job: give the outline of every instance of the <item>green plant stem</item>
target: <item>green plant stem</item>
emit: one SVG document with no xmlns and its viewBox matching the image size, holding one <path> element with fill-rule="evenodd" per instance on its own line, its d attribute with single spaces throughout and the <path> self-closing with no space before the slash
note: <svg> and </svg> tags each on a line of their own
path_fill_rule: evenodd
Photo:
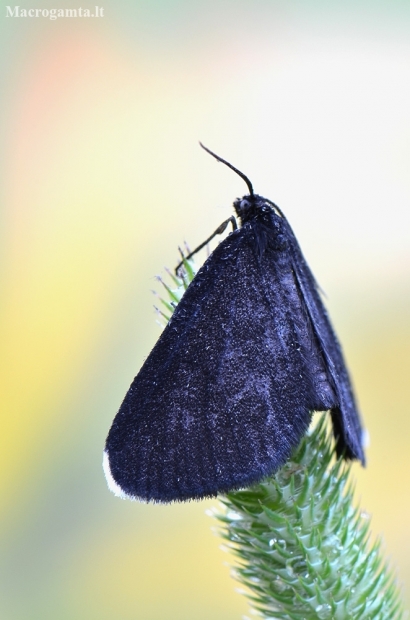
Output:
<svg viewBox="0 0 410 620">
<path fill-rule="evenodd" d="M 393 576 L 383 559 L 380 549 L 380 541 L 369 542 L 370 517 L 353 505 L 353 489 L 349 481 L 351 464 L 334 458 L 332 440 L 327 428 L 326 414 L 321 416 L 315 429 L 305 436 L 289 461 L 274 475 L 246 490 L 232 492 L 220 498 L 226 510 L 216 515 L 222 525 L 221 534 L 238 559 L 237 578 L 245 586 L 252 606 L 263 619 L 303 620 L 326 619 L 343 620 L 397 620 L 403 617 L 400 595 Z"/>
</svg>

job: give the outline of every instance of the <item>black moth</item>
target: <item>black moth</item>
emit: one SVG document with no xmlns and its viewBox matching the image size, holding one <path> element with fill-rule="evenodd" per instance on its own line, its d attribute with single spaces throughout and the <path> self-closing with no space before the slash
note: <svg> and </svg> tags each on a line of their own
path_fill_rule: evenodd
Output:
<svg viewBox="0 0 410 620">
<path fill-rule="evenodd" d="M 290 226 L 280 209 L 272 202 L 254 193 L 250 181 L 231 165 L 204 147 L 213 156 L 239 174 L 248 185 L 249 194 L 235 201 L 233 205 L 241 225 L 219 244 L 200 269 L 178 305 L 171 319 L 130 387 L 108 434 L 104 455 L 104 469 L 110 489 L 118 496 L 147 501 L 166 502 L 203 498 L 247 486 L 274 472 L 284 464 L 309 427 L 313 411 L 330 411 L 338 455 L 364 462 L 361 424 L 341 350 L 319 295 L 317 285 Z"/>
</svg>

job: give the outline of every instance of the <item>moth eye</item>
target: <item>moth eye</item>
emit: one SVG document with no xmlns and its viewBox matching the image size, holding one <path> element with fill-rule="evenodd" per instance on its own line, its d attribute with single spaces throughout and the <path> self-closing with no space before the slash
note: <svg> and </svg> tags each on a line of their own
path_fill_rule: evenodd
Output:
<svg viewBox="0 0 410 620">
<path fill-rule="evenodd" d="M 250 207 L 250 202 L 244 199 L 245 200 L 241 200 L 240 205 L 241 210 L 244 210 Z"/>
</svg>

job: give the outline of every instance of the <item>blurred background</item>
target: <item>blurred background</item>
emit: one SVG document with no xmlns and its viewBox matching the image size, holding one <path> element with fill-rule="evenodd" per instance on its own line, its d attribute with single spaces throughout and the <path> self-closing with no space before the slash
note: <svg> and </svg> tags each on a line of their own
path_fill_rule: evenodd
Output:
<svg viewBox="0 0 410 620">
<path fill-rule="evenodd" d="M 180 243 L 198 244 L 232 213 L 232 201 L 247 192 L 243 181 L 199 149 L 198 139 L 249 175 L 257 192 L 277 202 L 289 219 L 322 289 L 346 354 L 370 438 L 367 469 L 354 466 L 358 501 L 372 516 L 372 530 L 383 537 L 386 550 L 410 603 L 409 470 L 410 414 L 409 350 L 410 272 L 410 3 L 402 1 L 224 0 L 118 0 L 102 3 L 103 18 L 10 17 L 3 2 L 0 17 L 1 83 L 2 304 L 1 315 L 2 371 L 0 473 L 1 519 L 0 617 L 4 620 L 165 620 L 235 620 L 247 613 L 247 603 L 237 592 L 210 517 L 204 513 L 215 501 L 156 507 L 118 500 L 108 491 L 100 465 L 107 431 L 129 385 L 160 333 L 153 308 L 155 275 L 176 265 Z M 20 9 L 80 8 L 73 0 L 20 0 Z"/>
</svg>

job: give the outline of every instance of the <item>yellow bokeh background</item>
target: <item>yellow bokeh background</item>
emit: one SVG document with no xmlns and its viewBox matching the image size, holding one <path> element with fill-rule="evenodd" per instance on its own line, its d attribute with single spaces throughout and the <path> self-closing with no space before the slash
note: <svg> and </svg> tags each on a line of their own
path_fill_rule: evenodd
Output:
<svg viewBox="0 0 410 620">
<path fill-rule="evenodd" d="M 372 516 L 372 531 L 383 536 L 387 556 L 396 568 L 406 601 L 410 600 L 409 476 L 410 406 L 409 356 L 410 104 L 410 5 L 398 2 L 273 2 L 135 1 L 119 0 L 104 5 L 104 18 L 10 17 L 1 6 L 2 88 L 2 302 L 1 307 L 2 423 L 0 458 L 1 548 L 0 618 L 5 620 L 48 619 L 234 620 L 247 612 L 247 603 L 235 590 L 225 555 L 211 529 L 216 524 L 204 513 L 215 501 L 155 507 L 118 500 L 107 490 L 101 467 L 102 448 L 110 423 L 130 383 L 160 332 L 153 309 L 155 276 L 178 261 L 177 247 L 185 240 L 196 246 L 230 215 L 232 200 L 246 191 L 242 181 L 198 148 L 199 139 L 249 175 L 257 192 L 277 202 L 289 218 L 307 258 L 328 298 L 327 304 L 345 350 L 371 441 L 366 470 L 354 466 L 358 501 Z M 79 8 L 71 1 L 20 3 L 20 8 Z"/>
</svg>

